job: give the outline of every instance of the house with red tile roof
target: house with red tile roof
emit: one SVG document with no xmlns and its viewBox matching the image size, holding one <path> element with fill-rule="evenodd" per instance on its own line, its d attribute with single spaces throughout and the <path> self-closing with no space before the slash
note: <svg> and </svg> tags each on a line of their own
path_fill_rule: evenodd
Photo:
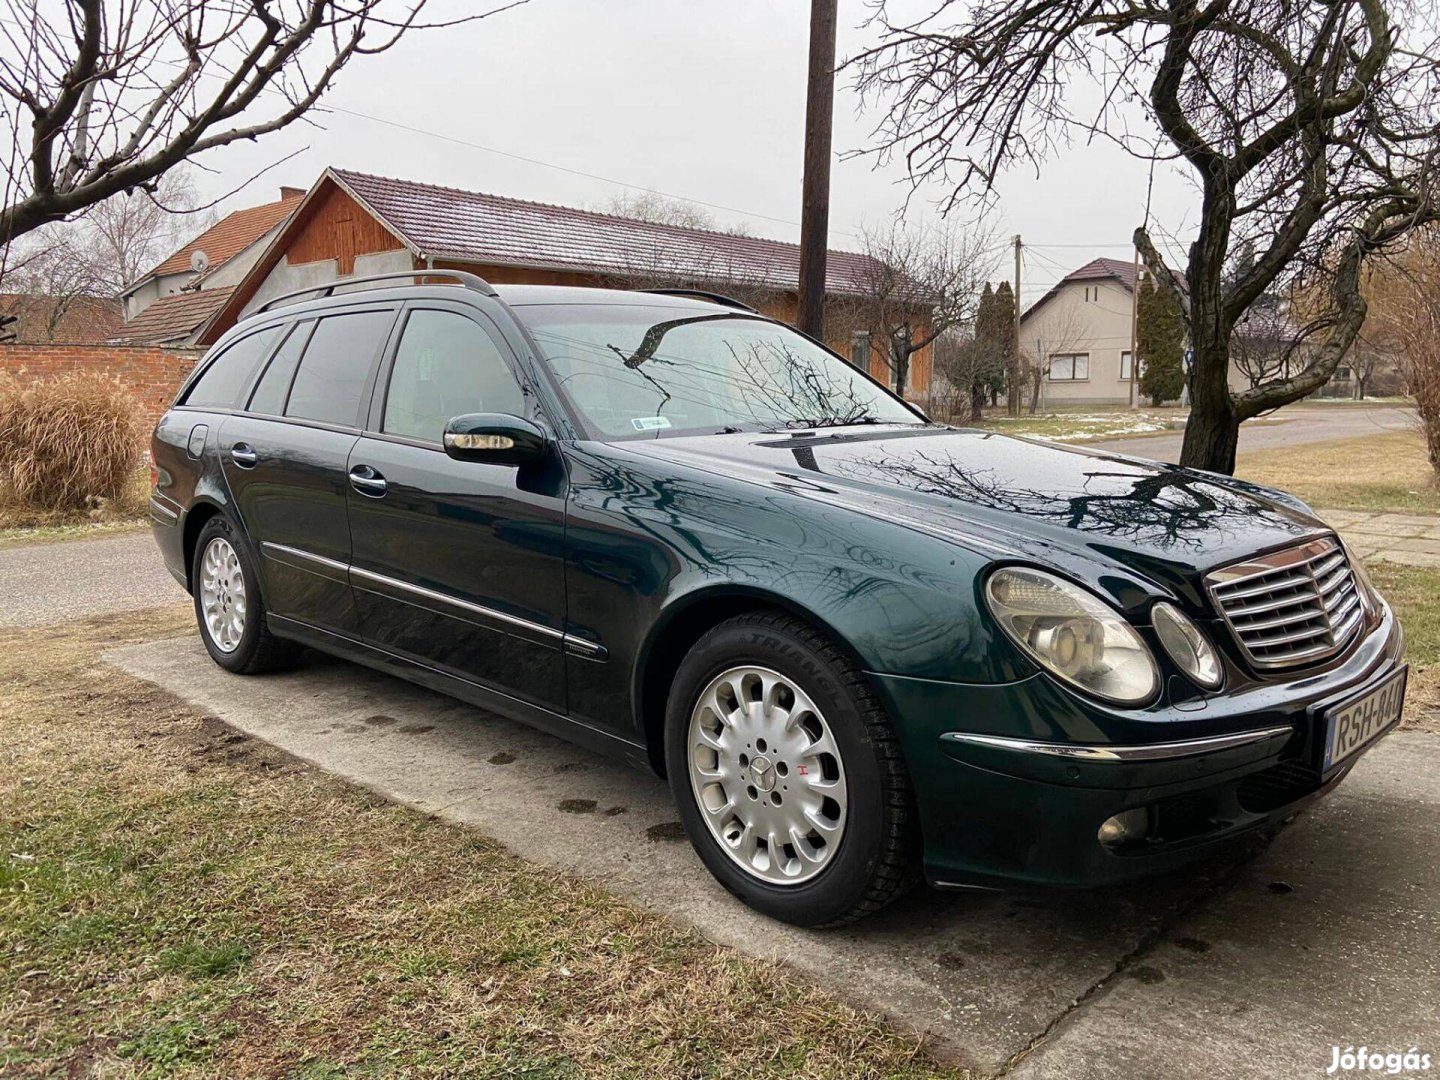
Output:
<svg viewBox="0 0 1440 1080">
<path fill-rule="evenodd" d="M 116 299 L 83 295 L 58 296 L 18 293 L 0 294 L 0 316 L 15 316 L 0 331 L 0 342 L 19 344 L 88 344 L 106 341 L 118 331 L 123 322 L 121 304 Z"/>
<path fill-rule="evenodd" d="M 461 269 L 479 274 L 490 282 L 618 287 L 673 287 L 700 288 L 734 295 L 777 319 L 795 320 L 799 246 L 769 239 L 637 220 L 593 211 L 331 168 L 325 171 L 197 334 L 198 343 L 210 345 L 243 315 L 280 294 L 356 276 L 428 268 Z M 827 262 L 827 344 L 884 379 L 889 371 L 869 350 L 869 339 L 846 304 L 857 309 L 869 283 L 880 277 L 880 265 L 867 255 L 831 250 Z M 931 359 L 927 348 L 912 361 L 909 395 L 923 399 L 928 389 Z"/>
<path fill-rule="evenodd" d="M 232 212 L 165 259 L 122 293 L 125 323 L 113 337 L 116 342 L 131 344 L 193 344 L 195 332 L 216 313 L 240 279 L 250 270 L 306 193 L 301 188 L 281 187 L 279 200 Z"/>
</svg>

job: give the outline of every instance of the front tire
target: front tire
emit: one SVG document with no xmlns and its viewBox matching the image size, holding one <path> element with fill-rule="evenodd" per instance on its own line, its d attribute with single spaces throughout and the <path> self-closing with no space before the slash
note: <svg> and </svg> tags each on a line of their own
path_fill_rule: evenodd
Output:
<svg viewBox="0 0 1440 1080">
<path fill-rule="evenodd" d="M 782 614 L 758 613 L 727 620 L 700 638 L 678 669 L 667 704 L 665 750 L 668 776 L 686 832 L 700 857 L 721 884 L 749 905 L 784 922 L 812 927 L 842 924 L 881 909 L 916 881 L 919 834 L 912 790 L 898 741 L 882 706 L 856 666 L 829 638 L 797 619 Z"/>
<path fill-rule="evenodd" d="M 283 669 L 291 664 L 302 647 L 273 635 L 266 624 L 264 605 L 249 549 L 228 519 L 218 513 L 204 525 L 194 548 L 191 577 L 194 605 L 202 640 L 213 661 L 227 670 L 241 674 L 254 674 Z"/>
</svg>

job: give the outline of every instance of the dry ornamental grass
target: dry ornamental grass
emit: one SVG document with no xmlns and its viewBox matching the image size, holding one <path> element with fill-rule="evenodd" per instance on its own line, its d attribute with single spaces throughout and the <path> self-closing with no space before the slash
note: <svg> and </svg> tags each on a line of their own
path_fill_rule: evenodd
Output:
<svg viewBox="0 0 1440 1080">
<path fill-rule="evenodd" d="M 0 373 L 0 507 L 45 513 L 77 512 L 127 496 L 143 447 L 145 421 L 139 403 L 117 380 L 89 372 L 36 382 Z"/>
</svg>

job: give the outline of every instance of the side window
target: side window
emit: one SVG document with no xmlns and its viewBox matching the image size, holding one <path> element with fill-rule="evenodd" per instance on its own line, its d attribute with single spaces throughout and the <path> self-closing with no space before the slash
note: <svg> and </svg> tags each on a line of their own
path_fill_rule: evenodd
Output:
<svg viewBox="0 0 1440 1080">
<path fill-rule="evenodd" d="M 384 341 L 394 317 L 392 311 L 368 311 L 329 316 L 319 321 L 300 361 L 285 409 L 285 416 L 343 425 L 355 425 L 359 418 L 361 396 L 374 358 Z"/>
<path fill-rule="evenodd" d="M 524 414 L 525 396 L 496 344 L 481 326 L 459 313 L 439 310 L 415 310 L 409 316 L 395 356 L 385 400 L 382 431 L 439 443 L 446 421 L 457 415 L 480 412 Z"/>
<path fill-rule="evenodd" d="M 257 384 L 249 403 L 249 411 L 267 415 L 278 416 L 283 414 L 285 403 L 297 364 L 314 320 L 307 320 L 295 325 L 286 339 L 269 363 Z"/>
<path fill-rule="evenodd" d="M 230 408 L 278 336 L 279 327 L 272 327 L 250 335 L 234 343 L 211 362 L 187 394 L 183 404 L 201 407 Z"/>
</svg>

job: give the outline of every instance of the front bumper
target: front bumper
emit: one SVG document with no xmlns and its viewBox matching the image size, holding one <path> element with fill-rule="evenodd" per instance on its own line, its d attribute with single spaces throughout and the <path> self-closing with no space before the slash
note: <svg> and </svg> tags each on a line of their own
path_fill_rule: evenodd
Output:
<svg viewBox="0 0 1440 1080">
<path fill-rule="evenodd" d="M 1216 845 L 1285 817 L 1336 786 L 1361 756 L 1352 757 L 1328 774 L 1320 771 L 1325 711 L 1394 675 L 1403 666 L 1403 631 L 1387 605 L 1377 625 L 1323 670 L 1296 675 L 1289 682 L 1259 682 L 1197 702 L 1191 699 L 1136 715 L 1112 711 L 1079 698 L 1043 675 L 1004 685 L 975 686 L 875 675 L 896 717 L 914 783 L 924 832 L 926 876 L 935 885 L 996 886 L 1017 881 L 1049 885 L 1097 885 L 1171 869 L 1201 856 Z M 1144 843 L 1107 848 L 1097 837 L 1099 826 L 1113 815 L 1144 807 L 1149 831 Z"/>
</svg>

